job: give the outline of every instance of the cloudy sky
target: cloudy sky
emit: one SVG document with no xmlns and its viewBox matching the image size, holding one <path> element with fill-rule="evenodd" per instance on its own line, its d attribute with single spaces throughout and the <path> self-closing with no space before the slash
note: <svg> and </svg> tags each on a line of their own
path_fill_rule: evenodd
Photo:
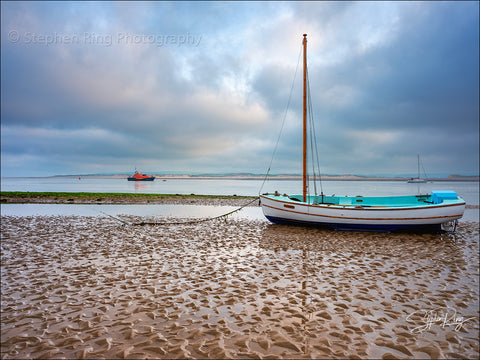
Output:
<svg viewBox="0 0 480 360">
<path fill-rule="evenodd" d="M 147 172 L 216 173 L 233 172 L 266 173 L 284 116 L 301 48 L 302 34 L 307 33 L 310 84 L 321 169 L 327 174 L 392 175 L 416 174 L 418 152 L 427 174 L 479 174 L 479 2 L 460 2 L 87 2 L 1 2 L 1 176 L 47 176 L 51 175 L 128 172 L 135 168 Z M 272 166 L 272 173 L 301 173 L 301 111 L 302 93 L 300 68 L 278 148 Z"/>
</svg>

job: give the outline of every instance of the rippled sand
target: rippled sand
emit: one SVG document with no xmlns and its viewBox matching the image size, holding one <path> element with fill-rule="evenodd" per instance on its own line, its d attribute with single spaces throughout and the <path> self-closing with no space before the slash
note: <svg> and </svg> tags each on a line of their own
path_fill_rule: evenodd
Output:
<svg viewBox="0 0 480 360">
<path fill-rule="evenodd" d="M 101 217 L 2 217 L 1 230 L 1 358 L 340 358 L 479 358 L 479 266 L 478 223 L 461 223 L 456 234 L 430 235 L 342 232 L 309 228 L 280 226 L 262 222 L 223 220 L 191 225 L 156 227 L 121 226 L 113 219 Z M 129 217 L 130 220 L 142 221 L 151 219 Z"/>
</svg>

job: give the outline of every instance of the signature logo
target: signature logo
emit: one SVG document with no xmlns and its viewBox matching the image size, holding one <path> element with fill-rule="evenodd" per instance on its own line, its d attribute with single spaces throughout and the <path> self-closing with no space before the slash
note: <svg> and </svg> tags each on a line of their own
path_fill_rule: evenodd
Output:
<svg viewBox="0 0 480 360">
<path fill-rule="evenodd" d="M 406 321 L 418 325 L 409 331 L 412 333 L 421 333 L 432 328 L 432 326 L 436 325 L 442 328 L 453 327 L 455 331 L 460 331 L 468 321 L 469 323 L 477 318 L 475 317 L 470 317 L 466 318 L 463 316 L 458 314 L 455 309 L 449 307 L 445 308 L 439 308 L 431 310 L 420 310 L 412 313 L 406 317 Z"/>
</svg>

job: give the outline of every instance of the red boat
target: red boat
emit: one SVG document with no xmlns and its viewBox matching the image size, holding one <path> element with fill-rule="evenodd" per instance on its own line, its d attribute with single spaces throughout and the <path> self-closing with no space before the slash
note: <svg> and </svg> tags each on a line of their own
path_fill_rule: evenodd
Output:
<svg viewBox="0 0 480 360">
<path fill-rule="evenodd" d="M 152 181 L 156 178 L 154 176 L 150 176 L 143 173 L 140 173 L 136 171 L 134 175 L 130 177 L 128 177 L 128 181 Z"/>
</svg>

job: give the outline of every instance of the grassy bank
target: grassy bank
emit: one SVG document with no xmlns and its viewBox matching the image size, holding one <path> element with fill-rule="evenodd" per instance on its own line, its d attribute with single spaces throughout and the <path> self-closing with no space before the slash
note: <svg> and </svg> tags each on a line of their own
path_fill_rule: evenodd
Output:
<svg viewBox="0 0 480 360">
<path fill-rule="evenodd" d="M 89 204 L 94 203 L 122 204 L 129 203 L 192 203 L 218 201 L 233 201 L 253 199 L 256 198 L 252 196 L 220 195 L 202 195 L 192 194 L 188 195 L 178 194 L 160 194 L 126 193 L 110 193 L 76 192 L 29 192 L 7 191 L 2 191 L 0 194 L 0 203 L 75 203 L 80 204 L 85 203 Z"/>
</svg>

